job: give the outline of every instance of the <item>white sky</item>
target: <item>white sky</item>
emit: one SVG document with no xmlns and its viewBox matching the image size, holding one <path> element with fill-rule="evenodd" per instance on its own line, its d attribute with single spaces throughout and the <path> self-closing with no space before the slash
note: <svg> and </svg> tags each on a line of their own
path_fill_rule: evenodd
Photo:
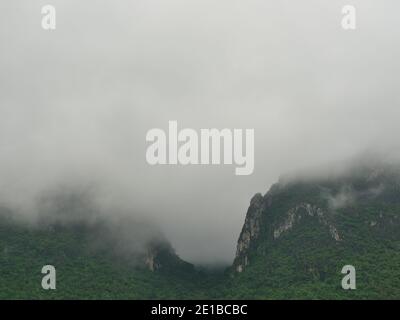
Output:
<svg viewBox="0 0 400 320">
<path fill-rule="evenodd" d="M 121 209 L 154 220 L 160 225 L 182 258 L 194 262 L 229 262 L 233 257 L 237 240 L 250 199 L 257 192 L 265 193 L 283 172 L 352 156 L 367 149 L 397 150 L 399 143 L 400 23 L 398 17 L 399 1 L 351 0 L 357 9 L 357 30 L 345 32 L 341 27 L 341 9 L 348 1 L 308 0 L 298 1 L 238 0 L 123 0 L 115 1 L 93 0 L 1 0 L 0 5 L 0 202 L 28 212 L 37 197 L 61 183 L 94 184 L 100 189 L 99 200 L 113 215 Z M 235 176 L 233 166 L 150 167 L 145 161 L 146 133 L 151 128 L 167 128 L 169 120 L 177 120 L 180 128 L 255 128 L 255 170 L 252 176 Z M 49 32 L 41 28 L 41 7 L 45 4 L 55 5 L 57 12 L 57 30 Z"/>
</svg>

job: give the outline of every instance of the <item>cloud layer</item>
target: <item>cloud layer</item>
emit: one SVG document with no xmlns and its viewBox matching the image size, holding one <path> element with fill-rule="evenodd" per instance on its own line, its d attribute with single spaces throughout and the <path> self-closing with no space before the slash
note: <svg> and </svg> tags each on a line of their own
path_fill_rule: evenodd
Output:
<svg viewBox="0 0 400 320">
<path fill-rule="evenodd" d="M 258 191 L 265 192 L 281 173 L 350 157 L 366 150 L 378 150 L 391 153 L 398 151 L 400 131 L 398 120 L 400 116 L 398 88 L 400 71 L 398 1 L 354 0 L 359 24 L 354 32 L 341 29 L 341 10 L 346 1 L 269 1 L 153 0 L 149 1 L 59 0 L 45 1 L 7 0 L 0 3 L 0 202 L 30 217 L 36 214 L 34 208 L 43 195 L 61 186 L 96 189 L 96 202 L 111 215 L 126 212 L 137 218 L 145 217 L 160 226 L 182 258 L 195 262 L 229 262 L 233 257 L 237 240 L 251 196 Z M 230 166 L 149 166 L 145 159 L 147 131 L 153 128 L 167 128 L 169 120 L 177 120 L 179 125 L 197 130 L 204 128 L 255 128 L 255 170 L 252 176 L 235 177 Z M 57 9 L 57 29 L 49 33 L 41 29 L 41 6 L 51 2 Z"/>
</svg>

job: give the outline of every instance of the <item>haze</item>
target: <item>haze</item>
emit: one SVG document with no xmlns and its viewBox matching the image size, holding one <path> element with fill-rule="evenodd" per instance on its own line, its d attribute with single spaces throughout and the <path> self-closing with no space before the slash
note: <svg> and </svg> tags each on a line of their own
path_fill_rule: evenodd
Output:
<svg viewBox="0 0 400 320">
<path fill-rule="evenodd" d="M 129 1 L 79 0 L 2 0 L 0 6 L 0 203 L 31 219 L 37 214 L 37 202 L 47 193 L 63 186 L 94 189 L 98 204 L 109 216 L 127 212 L 134 217 L 149 219 L 159 226 L 183 259 L 197 263 L 230 263 L 234 257 L 235 247 L 250 199 L 257 192 L 265 193 L 282 173 L 351 157 L 367 150 L 377 150 L 387 153 L 396 152 L 399 146 L 399 55 L 400 23 L 398 17 L 399 1 L 354 0 L 350 3 L 357 8 L 357 30 L 347 32 L 341 28 L 341 9 L 348 1 L 308 0 L 301 1 L 171 0 Z M 177 120 L 180 125 L 197 130 L 204 128 L 249 128 L 255 130 L 255 170 L 251 176 L 235 176 L 232 166 L 149 166 L 146 161 L 146 132 L 153 128 L 167 129 L 169 120 Z M 41 6 L 53 4 L 57 11 L 57 30 L 45 32 L 41 27 Z"/>
</svg>

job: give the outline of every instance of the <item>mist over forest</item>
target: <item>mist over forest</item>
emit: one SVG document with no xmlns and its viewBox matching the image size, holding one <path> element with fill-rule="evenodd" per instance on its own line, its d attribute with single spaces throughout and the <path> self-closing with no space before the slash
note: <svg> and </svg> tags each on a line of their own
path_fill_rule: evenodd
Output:
<svg viewBox="0 0 400 320">
<path fill-rule="evenodd" d="M 0 2 L 0 207 L 7 208 L 18 221 L 38 226 L 54 223 L 91 225 L 105 220 L 121 249 L 137 251 L 155 235 L 168 240 L 182 258 L 193 263 L 231 263 L 235 254 L 236 244 L 251 197 L 258 192 L 265 194 L 273 184 L 289 172 L 303 172 L 302 177 L 321 177 L 334 167 L 328 164 L 338 163 L 333 175 L 347 170 L 351 161 L 368 160 L 371 154 L 385 162 L 397 163 L 400 140 L 398 83 L 400 67 L 398 1 L 386 1 L 385 10 L 378 1 L 354 0 L 360 17 L 358 29 L 352 33 L 344 32 L 340 26 L 341 8 L 336 1 L 307 0 L 302 2 L 249 0 L 245 2 L 200 0 L 144 1 L 51 1 L 57 9 L 57 30 L 47 33 L 40 28 L 40 7 L 47 2 L 14 0 Z M 150 166 L 146 161 L 146 132 L 153 128 L 167 129 L 169 120 L 176 120 L 182 128 L 250 128 L 255 130 L 255 172 L 249 176 L 234 176 L 232 166 Z M 332 207 L 353 201 L 359 196 L 343 189 L 343 194 L 332 196 Z"/>
</svg>

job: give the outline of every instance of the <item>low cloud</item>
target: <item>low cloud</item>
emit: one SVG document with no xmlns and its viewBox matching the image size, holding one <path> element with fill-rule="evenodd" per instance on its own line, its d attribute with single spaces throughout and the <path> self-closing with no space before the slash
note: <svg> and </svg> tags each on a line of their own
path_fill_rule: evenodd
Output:
<svg viewBox="0 0 400 320">
<path fill-rule="evenodd" d="M 57 29 L 45 32 L 41 27 L 41 8 L 47 1 L 6 0 L 0 5 L 0 206 L 8 207 L 25 219 L 37 222 L 41 210 L 51 212 L 53 198 L 60 194 L 90 194 L 93 208 L 117 222 L 121 216 L 130 216 L 135 221 L 147 221 L 161 230 L 183 258 L 191 262 L 208 263 L 213 262 L 230 263 L 234 256 L 236 243 L 250 199 L 256 192 L 266 192 L 282 173 L 349 158 L 366 150 L 378 150 L 390 154 L 400 150 L 398 75 L 400 68 L 398 37 L 400 3 L 396 1 L 355 0 L 359 24 L 356 30 L 344 31 L 341 27 L 341 2 L 309 0 L 299 2 L 250 0 L 245 2 L 222 0 L 121 1 L 89 0 L 51 1 L 57 11 Z M 180 126 L 198 131 L 203 128 L 230 128 L 255 129 L 255 149 L 254 173 L 249 176 L 234 176 L 230 166 L 149 166 L 146 161 L 146 134 L 150 128 L 167 128 L 169 120 L 177 120 Z M 332 204 L 341 206 L 351 199 L 344 195 L 333 195 Z"/>
</svg>

